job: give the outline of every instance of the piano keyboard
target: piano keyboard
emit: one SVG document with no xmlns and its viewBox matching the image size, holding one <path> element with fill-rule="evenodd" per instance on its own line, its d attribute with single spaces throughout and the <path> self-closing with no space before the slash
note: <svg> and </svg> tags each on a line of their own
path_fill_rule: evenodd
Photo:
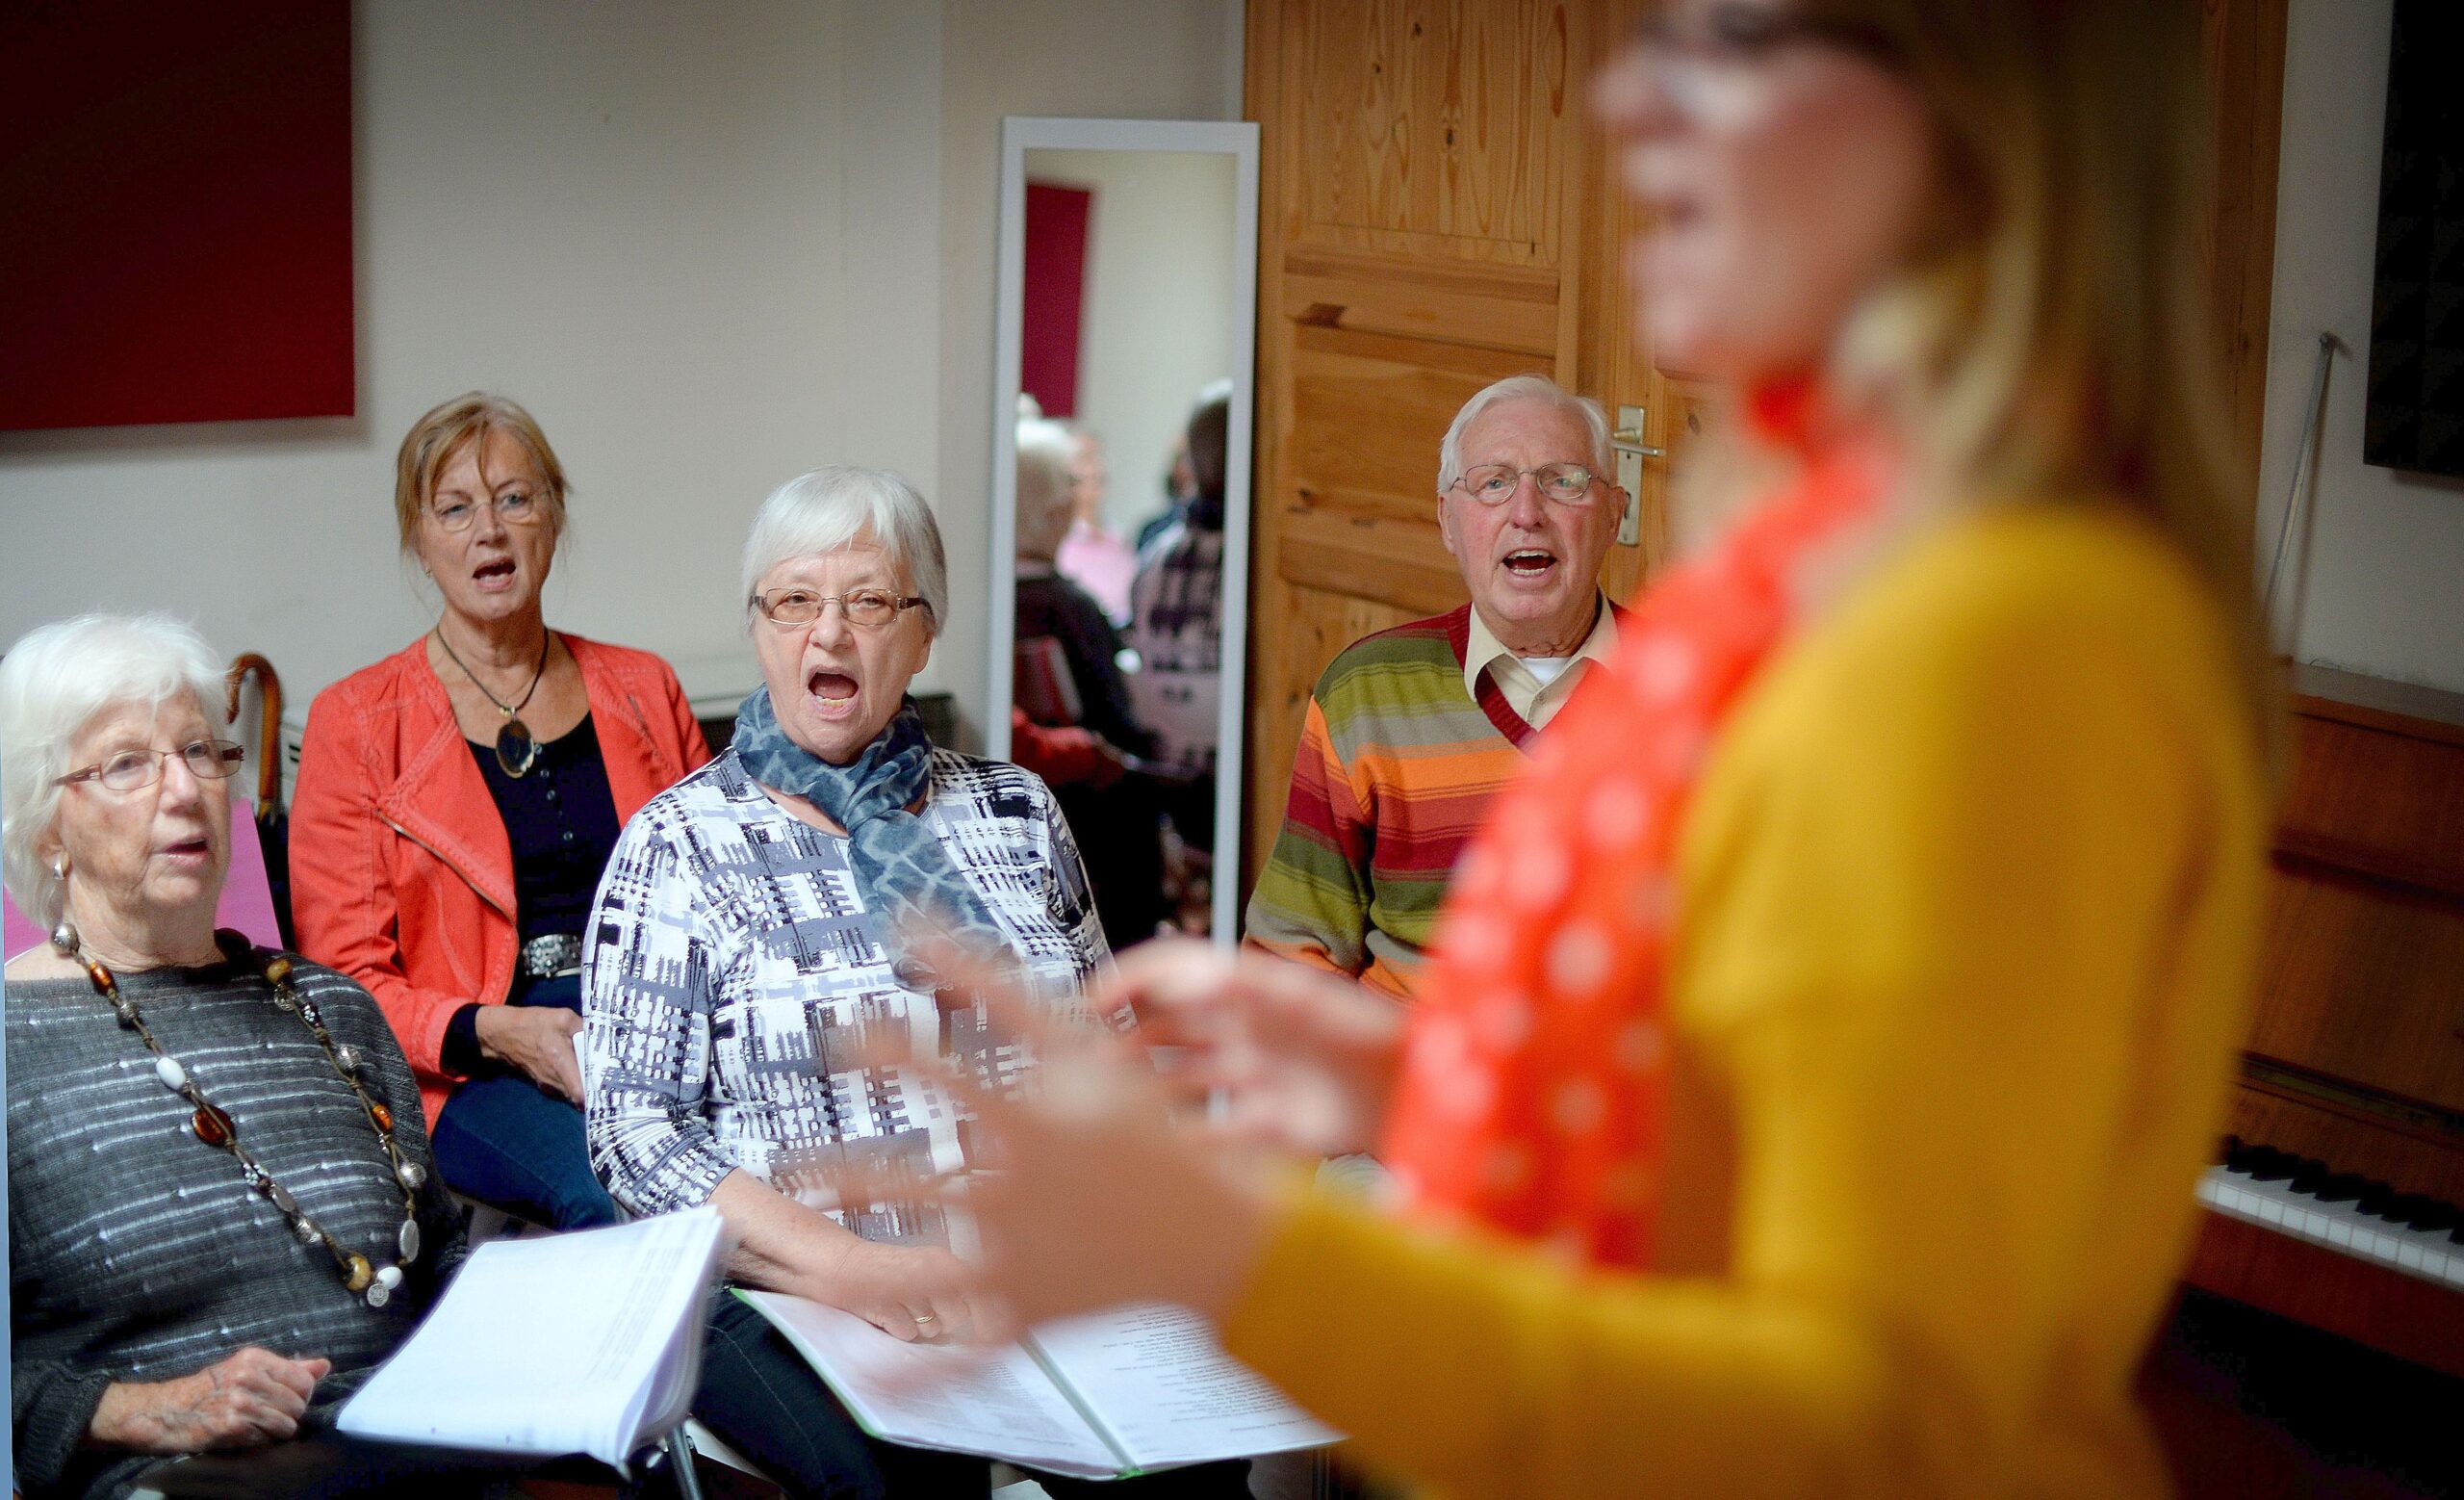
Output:
<svg viewBox="0 0 2464 1500">
<path fill-rule="evenodd" d="M 2453 1289 L 2464 1290 L 2464 1247 L 2443 1230 L 2416 1228 L 2363 1213 L 2350 1203 L 2328 1203 L 2291 1188 L 2286 1180 L 2260 1180 L 2246 1173 L 2218 1165 L 2203 1175 L 2197 1188 L 2198 1202 L 2215 1212 L 2301 1239 Z"/>
</svg>

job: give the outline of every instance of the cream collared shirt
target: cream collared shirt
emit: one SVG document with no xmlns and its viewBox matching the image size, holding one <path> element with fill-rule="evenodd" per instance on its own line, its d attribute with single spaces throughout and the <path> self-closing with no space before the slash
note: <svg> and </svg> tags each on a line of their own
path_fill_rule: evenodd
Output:
<svg viewBox="0 0 2464 1500">
<path fill-rule="evenodd" d="M 1618 639 L 1614 616 L 1604 596 L 1596 595 L 1596 624 L 1562 669 L 1547 681 L 1500 642 L 1486 625 L 1476 606 L 1471 610 L 1464 669 L 1465 691 L 1476 701 L 1479 675 L 1487 670 L 1510 708 L 1536 729 L 1542 728 L 1554 716 L 1593 663 L 1604 660 Z"/>
</svg>

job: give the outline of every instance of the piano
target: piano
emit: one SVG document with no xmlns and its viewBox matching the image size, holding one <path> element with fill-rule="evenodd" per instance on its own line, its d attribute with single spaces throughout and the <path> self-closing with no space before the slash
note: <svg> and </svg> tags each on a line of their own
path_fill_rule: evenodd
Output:
<svg viewBox="0 0 2464 1500">
<path fill-rule="evenodd" d="M 2464 696 L 2316 668 L 2296 669 L 2290 772 L 2277 830 L 2257 1010 L 2232 1108 L 2223 1161 L 2201 1181 L 2202 1223 L 2187 1283 L 2449 1374 L 2464 1378 Z"/>
</svg>

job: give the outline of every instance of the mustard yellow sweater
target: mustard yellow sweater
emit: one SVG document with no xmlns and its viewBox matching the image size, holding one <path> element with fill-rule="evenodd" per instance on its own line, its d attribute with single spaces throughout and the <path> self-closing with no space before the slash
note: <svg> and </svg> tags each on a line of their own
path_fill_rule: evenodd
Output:
<svg viewBox="0 0 2464 1500">
<path fill-rule="evenodd" d="M 1295 1203 L 1226 1327 L 1229 1348 L 1354 1436 L 1359 1457 L 1451 1495 L 2147 1496 L 2169 1487 L 2128 1384 L 2188 1247 L 2195 1175 L 2211 1153 L 2246 1003 L 2261 905 L 2265 789 L 2222 623 L 2182 560 L 2129 521 L 2078 509 L 2029 505 L 1953 521 L 1885 567 L 1773 663 L 1732 718 L 1699 791 L 1681 854 L 1681 935 L 1670 989 L 1680 1053 L 1656 1274 L 1585 1275 L 1519 1246 L 1439 1236 L 1323 1200 Z"/>
</svg>

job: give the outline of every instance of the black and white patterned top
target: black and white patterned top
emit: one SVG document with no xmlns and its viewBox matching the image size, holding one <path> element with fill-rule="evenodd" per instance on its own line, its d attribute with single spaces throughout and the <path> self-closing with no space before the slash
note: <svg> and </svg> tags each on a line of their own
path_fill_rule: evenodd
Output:
<svg viewBox="0 0 2464 1500">
<path fill-rule="evenodd" d="M 971 1005 L 937 1005 L 932 977 L 910 960 L 894 964 L 855 885 L 843 839 L 806 825 L 770 799 L 730 751 L 652 800 L 628 823 L 600 889 L 584 942 L 582 1061 L 592 1163 L 616 1201 L 639 1215 L 699 1205 L 734 1167 L 818 1206 L 830 1205 L 829 1174 L 839 1164 L 942 1172 L 964 1165 L 963 1125 L 944 1091 L 905 1069 L 860 1064 L 879 1036 L 904 1037 L 915 1051 L 956 1057 L 997 1085 L 1021 1062 Z M 1109 958 L 1075 842 L 1043 782 L 1017 766 L 936 749 L 922 818 L 1013 940 L 1032 994 L 1067 1009 Z M 886 1212 L 844 1214 L 849 1228 L 877 1241 L 939 1241 L 944 1227 Z"/>
<path fill-rule="evenodd" d="M 1142 669 L 1130 680 L 1133 705 L 1140 720 L 1152 736 L 1156 760 L 1201 776 L 1213 772 L 1219 736 L 1219 683 L 1222 621 L 1221 600 L 1223 531 L 1181 522 L 1167 530 L 1142 550 L 1132 588 L 1132 618 L 1126 641 L 1140 656 Z"/>
<path fill-rule="evenodd" d="M 295 987 L 314 1003 L 336 1040 L 361 1051 L 369 1092 L 391 1107 L 398 1144 L 430 1174 L 419 1200 L 424 1250 L 389 1305 L 373 1310 L 346 1288 L 328 1252 L 300 1245 L 283 1215 L 244 1181 L 238 1161 L 190 1133 L 191 1106 L 157 1080 L 154 1058 L 83 978 L 8 982 L 6 1000 L 12 1380 L 17 1481 L 30 1497 L 117 1495 L 155 1457 L 84 1451 L 78 1446 L 111 1381 L 157 1382 L 193 1373 L 249 1345 L 334 1361 L 316 1397 L 321 1406 L 346 1394 L 409 1332 L 462 1257 L 461 1217 L 436 1183 L 413 1076 L 386 1022 L 365 990 L 340 974 L 294 957 Z M 218 966 L 120 974 L 118 984 L 164 1047 L 231 1118 L 247 1148 L 325 1228 L 379 1265 L 392 1264 L 403 1205 L 389 1164 L 358 1101 L 302 1021 L 278 1009 L 261 973 Z"/>
</svg>

